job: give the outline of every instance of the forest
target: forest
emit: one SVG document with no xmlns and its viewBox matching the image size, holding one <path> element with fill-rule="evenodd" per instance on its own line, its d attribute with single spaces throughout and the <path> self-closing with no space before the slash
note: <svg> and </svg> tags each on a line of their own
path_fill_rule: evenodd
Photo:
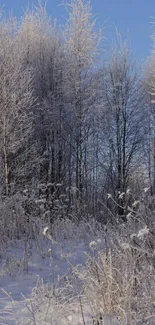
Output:
<svg viewBox="0 0 155 325">
<path fill-rule="evenodd" d="M 45 7 L 41 6 L 31 10 L 26 10 L 20 22 L 13 17 L 6 19 L 1 13 L 0 30 L 0 72 L 1 76 L 0 89 L 0 171 L 0 187 L 2 200 L 17 193 L 36 200 L 45 200 L 50 212 L 50 218 L 53 219 L 53 209 L 58 200 L 62 202 L 68 213 L 72 214 L 72 210 L 84 210 L 86 214 L 91 214 L 104 221 L 102 213 L 108 215 L 107 207 L 119 215 L 125 215 L 125 210 L 118 206 L 125 206 L 127 200 L 126 193 L 130 189 L 134 197 L 138 197 L 145 187 L 149 187 L 151 196 L 155 190 L 155 121 L 154 98 L 155 91 L 154 74 L 155 69 L 154 48 L 149 59 L 140 66 L 134 59 L 127 42 L 121 40 L 121 36 L 117 34 L 108 59 L 104 54 L 104 28 L 98 31 L 95 26 L 90 4 L 79 0 L 66 5 L 68 12 L 68 19 L 64 27 L 59 26 L 48 17 Z M 116 202 L 118 208 L 107 199 L 107 194 L 111 195 Z M 154 33 L 152 37 L 154 44 Z"/>
<path fill-rule="evenodd" d="M 104 31 L 104 27 L 98 30 L 95 18 L 92 13 L 91 2 L 82 0 L 72 0 L 64 5 L 69 16 L 63 26 L 49 16 L 44 5 L 25 10 L 20 20 L 12 16 L 7 17 L 1 9 L 0 16 L 0 281 L 0 324 L 30 325 L 89 325 L 114 324 L 128 325 L 153 324 L 155 317 L 155 295 L 154 291 L 155 275 L 155 94 L 155 32 L 152 32 L 152 48 L 146 62 L 137 62 L 130 48 L 128 40 L 123 40 L 118 31 L 111 47 L 110 53 L 106 51 Z M 23 303 L 19 297 L 20 291 L 24 292 Z M 6 295 L 10 302 L 4 306 Z M 16 289 L 12 289 L 12 283 L 16 283 Z"/>
</svg>

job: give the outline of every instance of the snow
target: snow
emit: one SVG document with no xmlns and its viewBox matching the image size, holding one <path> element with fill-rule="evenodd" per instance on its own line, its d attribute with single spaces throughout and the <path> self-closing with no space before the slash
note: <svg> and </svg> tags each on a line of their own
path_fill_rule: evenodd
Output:
<svg viewBox="0 0 155 325">
<path fill-rule="evenodd" d="M 78 298 L 79 292 L 81 298 L 81 291 L 82 287 L 76 276 L 76 267 L 79 270 L 84 266 L 87 254 L 95 254 L 95 250 L 100 246 L 100 248 L 104 246 L 104 242 L 102 238 L 92 238 L 92 234 L 81 234 L 81 228 L 79 234 L 74 234 L 74 229 L 66 229 L 64 232 L 58 228 L 53 242 L 46 238 L 47 228 L 44 228 L 38 238 L 38 242 L 28 242 L 26 248 L 27 255 L 25 255 L 25 244 L 21 241 L 15 243 L 11 243 L 7 253 L 1 258 L 0 273 L 0 325 L 6 324 L 9 325 L 44 325 L 60 325 L 83 324 L 80 302 Z M 92 324 L 92 317 L 90 309 L 87 302 L 83 296 L 82 301 L 82 306 L 86 325 Z M 67 230 L 69 234 L 67 237 Z"/>
</svg>

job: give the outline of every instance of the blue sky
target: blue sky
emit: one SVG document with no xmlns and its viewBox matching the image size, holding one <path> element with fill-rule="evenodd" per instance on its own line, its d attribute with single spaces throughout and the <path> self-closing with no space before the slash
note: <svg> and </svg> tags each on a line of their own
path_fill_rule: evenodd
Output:
<svg viewBox="0 0 155 325">
<path fill-rule="evenodd" d="M 138 60 L 140 61 L 146 58 L 149 54 L 152 46 L 151 35 L 153 28 L 153 16 L 155 19 L 155 0 L 91 0 L 92 5 L 93 13 L 97 19 L 97 26 L 105 25 L 104 35 L 106 39 L 105 38 L 104 44 L 105 50 L 109 47 L 112 41 L 115 37 L 115 25 L 123 37 L 124 38 L 128 38 L 132 50 Z M 31 7 L 32 3 L 36 4 L 38 0 L 0 0 L 0 6 L 4 6 L 6 13 L 12 10 L 14 14 L 18 17 L 22 15 L 23 9 L 29 4 Z M 58 6 L 63 0 L 48 0 L 47 8 L 49 15 L 53 18 L 57 18 L 59 23 L 64 23 L 66 18 L 66 12 L 63 6 Z"/>
</svg>

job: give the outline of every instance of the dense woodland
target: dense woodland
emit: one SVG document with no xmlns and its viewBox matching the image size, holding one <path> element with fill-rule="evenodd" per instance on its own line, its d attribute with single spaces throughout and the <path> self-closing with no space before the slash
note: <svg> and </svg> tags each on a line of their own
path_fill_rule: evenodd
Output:
<svg viewBox="0 0 155 325">
<path fill-rule="evenodd" d="M 1 202 L 7 202 L 14 197 L 18 200 L 23 200 L 27 215 L 34 210 L 52 221 L 58 214 L 72 216 L 76 211 L 76 215 L 92 215 L 102 221 L 111 217 L 113 210 L 118 215 L 125 215 L 127 202 L 140 196 L 145 187 L 149 188 L 150 195 L 154 196 L 155 188 L 155 55 L 154 49 L 155 37 L 153 33 L 153 49 L 147 62 L 141 65 L 134 60 L 127 41 L 122 41 L 118 34 L 107 58 L 104 40 L 104 28 L 100 31 L 96 28 L 90 4 L 82 0 L 73 0 L 65 5 L 68 12 L 68 19 L 65 26 L 60 26 L 48 16 L 45 7 L 41 6 L 25 11 L 24 16 L 18 21 L 14 18 L 6 18 L 2 12 L 0 24 L 0 178 Z"/>
<path fill-rule="evenodd" d="M 110 52 L 106 47 L 104 27 L 98 30 L 89 0 L 66 0 L 64 5 L 68 15 L 65 26 L 61 26 L 47 14 L 46 7 L 39 2 L 37 7 L 25 11 L 20 19 L 8 17 L 1 10 L 0 19 L 0 324 L 28 325 L 80 325 L 101 325 L 105 324 L 136 325 L 155 325 L 155 31 L 152 35 L 152 49 L 146 62 L 137 62 L 129 47 L 127 39 L 123 41 L 117 30 Z"/>
</svg>

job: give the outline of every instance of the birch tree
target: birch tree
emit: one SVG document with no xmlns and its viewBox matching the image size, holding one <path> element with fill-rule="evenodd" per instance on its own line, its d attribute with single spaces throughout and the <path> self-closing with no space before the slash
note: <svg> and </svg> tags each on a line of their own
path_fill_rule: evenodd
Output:
<svg viewBox="0 0 155 325">
<path fill-rule="evenodd" d="M 144 94 L 141 81 L 130 58 L 130 54 L 127 45 L 121 43 L 119 49 L 113 51 L 111 61 L 105 68 L 103 87 L 104 99 L 103 105 L 104 109 L 103 125 L 105 140 L 104 144 L 105 146 L 105 156 L 108 160 L 107 168 L 107 172 L 109 175 L 111 185 L 112 193 L 118 204 L 118 214 L 123 214 L 125 210 L 121 207 L 125 205 L 125 195 L 130 182 L 130 176 L 136 167 L 137 163 L 139 164 L 139 158 L 142 152 L 142 142 L 144 129 L 143 126 L 143 121 L 145 114 Z"/>
<path fill-rule="evenodd" d="M 68 66 L 66 66 L 66 85 L 68 89 L 68 96 L 70 96 L 71 102 L 72 112 L 74 127 L 72 130 L 72 134 L 74 142 L 74 148 L 73 153 L 75 156 L 75 171 L 76 177 L 75 183 L 77 191 L 77 199 L 82 203 L 84 179 L 83 166 L 87 150 L 85 144 L 88 143 L 90 125 L 86 123 L 92 115 L 92 99 L 94 100 L 93 95 L 95 98 L 95 87 L 93 82 L 90 82 L 90 74 L 96 62 L 98 51 L 98 46 L 101 39 L 99 33 L 94 32 L 95 22 L 92 17 L 91 7 L 89 2 L 85 2 L 82 0 L 74 0 L 67 4 L 67 8 L 69 16 L 65 32 L 66 43 L 65 44 L 68 60 Z"/>
<path fill-rule="evenodd" d="M 11 20 L 7 22 L 2 20 L 0 23 L 0 76 L 1 74 L 0 85 L 0 135 L 1 163 L 3 164 L 3 172 L 1 176 L 2 186 L 4 178 L 4 191 L 5 195 L 9 194 L 10 181 L 14 172 L 11 168 L 12 160 L 14 156 L 22 147 L 30 129 L 29 126 L 29 120 L 28 116 L 33 103 L 33 91 L 31 88 L 32 77 L 30 71 L 24 69 L 23 67 L 22 54 L 20 50 L 20 46 L 17 39 L 17 25 L 15 20 Z"/>
<path fill-rule="evenodd" d="M 65 154 L 65 150 L 63 151 L 64 144 L 61 135 L 62 130 L 63 98 L 62 84 L 63 80 L 63 66 L 61 61 L 63 61 L 62 52 L 62 47 L 60 39 L 55 26 L 52 23 L 46 12 L 46 8 L 40 6 L 40 7 L 31 12 L 27 12 L 23 20 L 21 28 L 21 38 L 23 43 L 27 50 L 25 52 L 25 63 L 33 69 L 34 78 L 33 82 L 35 95 L 36 95 L 38 104 L 35 113 L 34 133 L 36 156 L 37 172 L 35 184 L 37 188 L 40 183 L 60 183 L 63 177 L 62 168 L 63 154 Z"/>
</svg>

